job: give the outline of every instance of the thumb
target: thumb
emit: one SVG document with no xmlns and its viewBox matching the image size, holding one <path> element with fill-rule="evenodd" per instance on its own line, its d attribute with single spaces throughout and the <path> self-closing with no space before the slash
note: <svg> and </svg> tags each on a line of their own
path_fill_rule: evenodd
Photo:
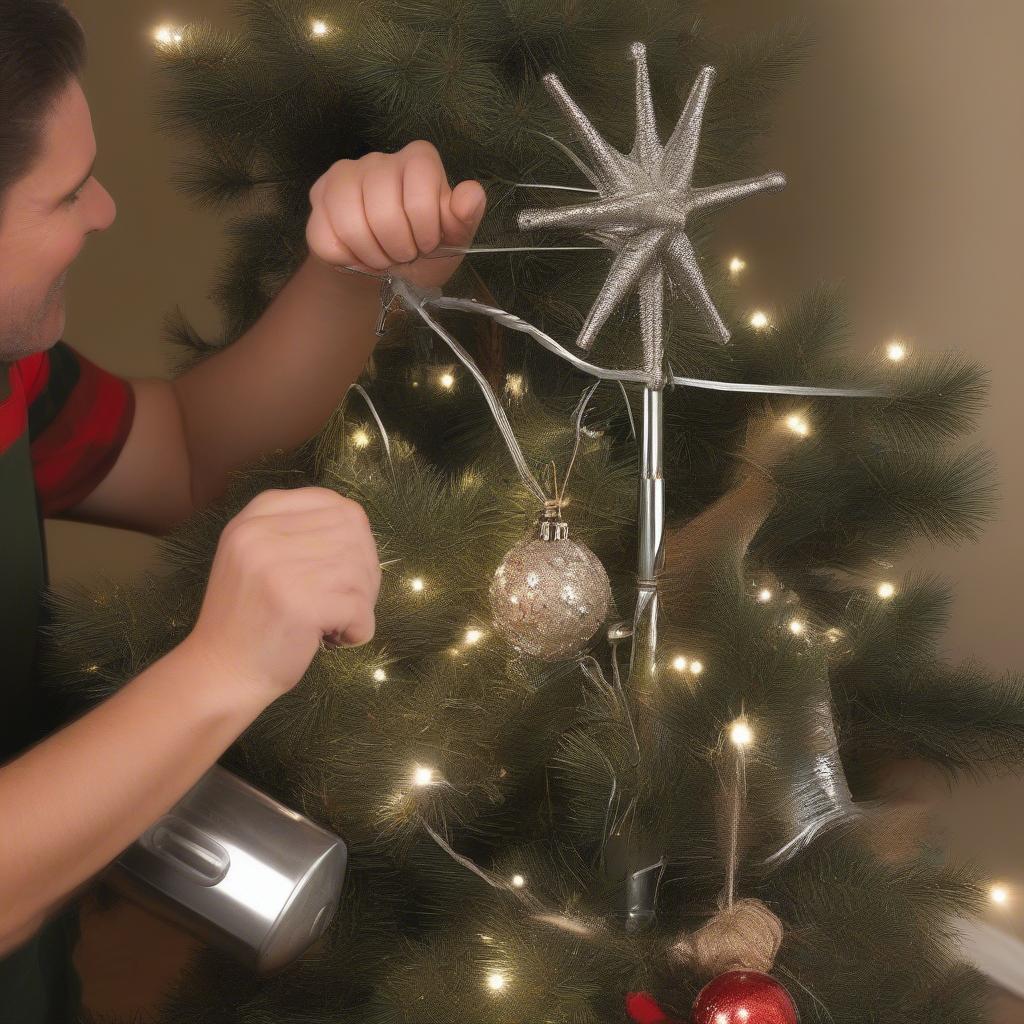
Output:
<svg viewBox="0 0 1024 1024">
<path fill-rule="evenodd" d="M 468 244 L 473 238 L 486 210 L 486 194 L 479 182 L 470 179 L 460 183 L 442 199 L 441 212 L 441 226 L 446 244 L 463 246 Z"/>
</svg>

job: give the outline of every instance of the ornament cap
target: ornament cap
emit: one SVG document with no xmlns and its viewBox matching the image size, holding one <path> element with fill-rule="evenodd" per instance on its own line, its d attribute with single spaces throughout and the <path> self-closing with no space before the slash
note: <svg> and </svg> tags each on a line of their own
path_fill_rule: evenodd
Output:
<svg viewBox="0 0 1024 1024">
<path fill-rule="evenodd" d="M 542 540 L 549 541 L 562 540 L 568 537 L 568 525 L 561 517 L 561 504 L 554 500 L 545 501 L 545 506 L 539 517 L 538 522 L 539 535 Z"/>
</svg>

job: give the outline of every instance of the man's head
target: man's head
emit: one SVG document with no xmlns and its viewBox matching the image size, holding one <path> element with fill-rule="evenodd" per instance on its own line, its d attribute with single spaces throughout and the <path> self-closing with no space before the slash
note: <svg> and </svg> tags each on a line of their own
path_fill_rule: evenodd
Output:
<svg viewBox="0 0 1024 1024">
<path fill-rule="evenodd" d="M 9 362 L 49 348 L 64 335 L 64 284 L 67 272 L 91 232 L 107 229 L 117 213 L 112 198 L 91 174 L 97 148 L 89 108 L 79 80 L 85 63 L 85 39 L 80 25 L 59 0 L 0 0 L 0 362 Z"/>
</svg>

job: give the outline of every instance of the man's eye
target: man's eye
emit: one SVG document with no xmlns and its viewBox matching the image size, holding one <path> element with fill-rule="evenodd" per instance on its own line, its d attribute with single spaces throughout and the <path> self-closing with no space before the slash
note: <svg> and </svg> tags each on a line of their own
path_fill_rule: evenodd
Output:
<svg viewBox="0 0 1024 1024">
<path fill-rule="evenodd" d="M 68 205 L 74 205 L 80 198 L 86 185 L 83 185 L 74 193 L 67 197 L 66 201 Z"/>
</svg>

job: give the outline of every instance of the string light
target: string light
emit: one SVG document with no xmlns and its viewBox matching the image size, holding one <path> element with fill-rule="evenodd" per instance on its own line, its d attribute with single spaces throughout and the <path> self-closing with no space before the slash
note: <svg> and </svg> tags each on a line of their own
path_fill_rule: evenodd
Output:
<svg viewBox="0 0 1024 1024">
<path fill-rule="evenodd" d="M 1005 885 L 997 884 L 991 887 L 989 894 L 992 902 L 998 905 L 1004 905 L 1008 903 L 1010 894 L 1008 889 Z"/>
<path fill-rule="evenodd" d="M 800 436 L 807 436 L 810 428 L 808 422 L 803 417 L 793 414 L 786 418 L 786 426 L 794 433 Z"/>
<path fill-rule="evenodd" d="M 154 38 L 158 44 L 167 47 L 176 44 L 181 44 L 183 40 L 183 34 L 181 30 L 175 26 L 169 25 L 162 25 L 155 29 L 153 33 Z"/>
<path fill-rule="evenodd" d="M 507 373 L 505 383 L 505 391 L 508 396 L 514 398 L 521 398 L 525 391 L 525 382 L 522 374 L 518 373 Z"/>
<path fill-rule="evenodd" d="M 487 987 L 493 991 L 502 991 L 506 986 L 506 979 L 504 975 L 495 971 L 487 977 Z"/>
<path fill-rule="evenodd" d="M 764 330 L 769 326 L 770 322 L 766 313 L 760 310 L 756 310 L 750 317 L 750 325 L 757 330 Z"/>
<path fill-rule="evenodd" d="M 312 24 L 312 32 L 315 37 L 323 37 L 327 35 L 329 31 L 328 25 L 323 20 L 315 20 Z"/>
<path fill-rule="evenodd" d="M 703 664 L 699 660 L 695 660 L 690 663 L 690 669 L 691 673 L 695 675 L 699 675 L 703 670 Z"/>
<path fill-rule="evenodd" d="M 521 874 L 517 874 L 512 877 L 511 884 L 516 888 L 523 888 L 525 885 L 525 878 Z"/>
<path fill-rule="evenodd" d="M 795 635 L 801 635 L 804 633 L 806 626 L 804 622 L 798 619 L 794 619 L 789 622 L 789 630 Z"/>
<path fill-rule="evenodd" d="M 91 673 L 97 672 L 99 667 L 97 664 L 92 664 L 87 667 L 87 671 Z"/>
<path fill-rule="evenodd" d="M 449 372 L 440 375 L 439 382 L 442 387 L 447 390 L 451 390 L 454 386 L 455 382 L 455 378 L 453 374 Z"/>
<path fill-rule="evenodd" d="M 729 271 L 733 276 L 737 275 L 745 269 L 746 265 L 745 261 L 738 257 L 734 257 L 730 260 L 729 267 Z"/>
<path fill-rule="evenodd" d="M 771 590 L 767 588 L 763 588 L 758 595 L 758 600 L 762 603 L 766 603 L 772 600 L 773 594 Z"/>
<path fill-rule="evenodd" d="M 731 742 L 737 747 L 742 748 L 750 745 L 753 741 L 753 733 L 748 723 L 743 719 L 737 719 L 731 725 L 729 731 L 729 737 Z"/>
<path fill-rule="evenodd" d="M 884 599 L 888 599 L 894 596 L 895 592 L 895 586 L 890 582 L 881 582 L 877 588 L 877 593 L 880 598 Z"/>
<path fill-rule="evenodd" d="M 370 443 L 370 436 L 364 429 L 357 429 L 352 436 L 352 440 L 356 447 L 361 448 L 366 448 Z"/>
<path fill-rule="evenodd" d="M 425 584 L 422 578 L 417 577 L 410 580 L 410 587 L 415 592 L 423 592 Z"/>
<path fill-rule="evenodd" d="M 843 635 L 843 630 L 833 627 L 827 630 L 825 635 L 831 643 L 837 643 Z"/>
<path fill-rule="evenodd" d="M 385 670 L 382 668 L 377 668 L 372 675 L 374 681 L 381 683 L 387 680 L 387 676 Z"/>
<path fill-rule="evenodd" d="M 673 658 L 672 666 L 676 671 L 683 672 L 688 668 L 688 660 L 680 655 Z"/>
<path fill-rule="evenodd" d="M 481 638 L 483 634 L 479 629 L 471 628 L 466 631 L 465 638 L 465 642 L 468 644 L 476 644 Z"/>
<path fill-rule="evenodd" d="M 432 768 L 418 766 L 415 771 L 413 779 L 415 785 L 421 787 L 431 785 L 434 781 L 434 772 Z"/>
<path fill-rule="evenodd" d="M 906 358 L 907 352 L 906 346 L 901 341 L 893 341 L 887 347 L 886 352 L 887 358 L 894 362 L 899 362 Z"/>
</svg>

